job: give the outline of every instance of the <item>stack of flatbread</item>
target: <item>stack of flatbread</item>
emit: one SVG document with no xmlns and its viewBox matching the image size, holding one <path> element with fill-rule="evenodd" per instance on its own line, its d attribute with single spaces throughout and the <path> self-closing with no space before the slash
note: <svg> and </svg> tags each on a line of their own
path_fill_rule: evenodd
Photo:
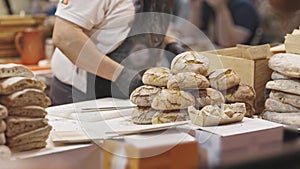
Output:
<svg viewBox="0 0 300 169">
<path fill-rule="evenodd" d="M 272 121 L 284 124 L 289 125 L 300 127 L 300 55 L 295 54 L 283 53 L 279 53 L 270 58 L 269 63 L 269 67 L 274 71 L 272 75 L 272 81 L 270 81 L 266 84 L 266 88 L 271 90 L 268 98 L 265 103 L 265 111 L 262 118 Z"/>
<path fill-rule="evenodd" d="M 252 87 L 240 84 L 240 79 L 235 71 L 228 69 L 217 70 L 209 75 L 208 73 L 209 63 L 208 58 L 197 52 L 190 51 L 178 55 L 174 58 L 171 64 L 171 69 L 160 67 L 151 68 L 146 71 L 143 76 L 143 82 L 145 85 L 140 87 L 133 91 L 130 98 L 132 102 L 138 106 L 132 113 L 132 119 L 134 123 L 143 124 L 155 124 L 173 122 L 185 120 L 189 120 L 188 107 L 195 106 L 198 110 L 210 105 L 221 107 L 226 101 L 229 103 L 252 101 L 255 97 L 255 93 Z M 251 104 L 249 109 L 253 110 Z"/>
<path fill-rule="evenodd" d="M 0 67 L 0 103 L 6 107 L 8 111 L 8 116 L 5 118 L 6 126 L 5 134 L 6 138 L 6 145 L 14 152 L 24 151 L 39 148 L 46 147 L 46 139 L 47 139 L 51 129 L 51 127 L 45 118 L 46 113 L 45 108 L 51 104 L 50 100 L 44 92 L 45 84 L 40 81 L 36 80 L 33 73 L 27 68 L 21 65 L 11 64 L 2 64 Z"/>
</svg>

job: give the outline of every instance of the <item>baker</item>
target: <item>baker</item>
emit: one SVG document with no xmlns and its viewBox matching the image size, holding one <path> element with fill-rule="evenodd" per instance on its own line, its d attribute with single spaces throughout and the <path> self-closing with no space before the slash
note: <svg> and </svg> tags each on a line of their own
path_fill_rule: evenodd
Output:
<svg viewBox="0 0 300 169">
<path fill-rule="evenodd" d="M 162 53 L 164 49 L 176 55 L 184 51 L 181 45 L 173 38 L 166 36 L 168 29 L 172 4 L 172 0 L 125 0 L 121 1 L 117 0 L 95 0 L 86 2 L 81 0 L 62 0 L 59 4 L 56 13 L 56 19 L 53 34 L 53 41 L 56 47 L 57 47 L 53 55 L 51 64 L 54 76 L 51 86 L 50 96 L 54 106 L 55 105 L 106 97 L 127 98 L 131 91 L 135 88 L 141 85 L 141 72 L 149 67 L 156 66 L 161 60 Z"/>
</svg>

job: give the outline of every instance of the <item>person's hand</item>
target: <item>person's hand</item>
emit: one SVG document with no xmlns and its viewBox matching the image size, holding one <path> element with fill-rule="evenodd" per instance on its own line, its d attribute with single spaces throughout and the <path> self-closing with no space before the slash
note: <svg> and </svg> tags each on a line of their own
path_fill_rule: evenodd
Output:
<svg viewBox="0 0 300 169">
<path fill-rule="evenodd" d="M 169 62 L 170 64 L 171 62 L 175 56 L 181 53 L 185 52 L 185 50 L 183 46 L 177 42 L 173 42 L 168 44 L 167 44 L 165 48 L 165 49 L 167 52 L 166 51 L 166 56 Z"/>
<path fill-rule="evenodd" d="M 112 84 L 112 97 L 123 98 L 129 98 L 130 95 L 133 90 L 142 85 L 143 85 L 142 80 L 143 73 L 146 71 L 141 71 L 139 72 L 135 70 L 128 69 L 124 67 L 123 69 L 117 78 Z"/>
<path fill-rule="evenodd" d="M 217 12 L 222 8 L 227 6 L 227 4 L 228 0 L 206 0 L 207 4 L 212 7 L 215 11 L 216 12 Z"/>
</svg>

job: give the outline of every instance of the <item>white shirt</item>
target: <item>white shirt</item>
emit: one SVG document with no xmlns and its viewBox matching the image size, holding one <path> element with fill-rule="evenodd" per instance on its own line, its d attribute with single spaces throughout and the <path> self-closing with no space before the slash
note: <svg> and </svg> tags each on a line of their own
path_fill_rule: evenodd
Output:
<svg viewBox="0 0 300 169">
<path fill-rule="evenodd" d="M 131 28 L 135 11 L 133 0 L 93 0 L 89 1 L 81 0 L 64 0 L 59 2 L 57 10 L 55 15 L 67 20 L 78 25 L 86 30 L 85 32 L 91 39 L 102 53 L 106 54 L 111 52 L 117 48 L 127 36 Z M 72 85 L 83 92 L 86 93 L 87 84 L 86 79 L 87 74 L 86 71 L 78 69 L 59 49 L 56 49 L 52 57 L 51 66 L 52 66 L 53 74 L 61 81 L 67 84 Z M 85 55 L 84 54 L 80 54 L 79 58 Z"/>
</svg>

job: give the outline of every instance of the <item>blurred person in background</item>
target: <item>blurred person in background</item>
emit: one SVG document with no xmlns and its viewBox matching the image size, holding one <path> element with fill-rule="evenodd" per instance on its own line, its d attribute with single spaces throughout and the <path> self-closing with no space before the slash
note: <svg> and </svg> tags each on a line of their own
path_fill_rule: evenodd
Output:
<svg viewBox="0 0 300 169">
<path fill-rule="evenodd" d="M 53 41 L 57 48 L 52 57 L 52 69 L 54 76 L 51 87 L 50 96 L 54 105 L 106 97 L 128 98 L 131 91 L 142 84 L 140 72 L 144 69 L 157 65 L 160 53 L 164 49 L 175 55 L 185 51 L 182 47 L 175 39 L 165 36 L 167 34 L 170 18 L 162 13 L 169 14 L 172 12 L 172 0 L 129 0 L 125 1 L 113 0 L 95 0 L 87 2 L 82 0 L 64 0 L 60 1 L 55 14 L 57 16 L 53 33 Z"/>
<path fill-rule="evenodd" d="M 251 0 L 190 0 L 190 12 L 188 18 L 191 22 L 201 29 L 216 46 L 221 48 L 226 47 L 231 47 L 237 44 L 242 44 L 255 45 L 263 43 L 263 34 L 259 28 L 260 24 L 260 19 L 258 14 Z"/>
</svg>

